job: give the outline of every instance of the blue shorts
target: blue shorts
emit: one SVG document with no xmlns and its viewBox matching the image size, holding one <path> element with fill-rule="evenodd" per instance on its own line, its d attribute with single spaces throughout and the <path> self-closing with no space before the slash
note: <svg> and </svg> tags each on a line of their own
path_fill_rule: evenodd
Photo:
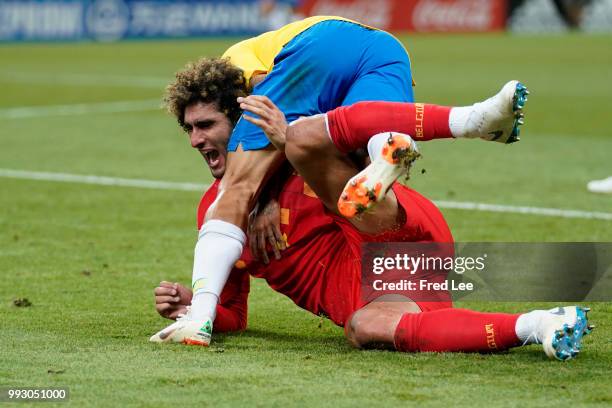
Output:
<svg viewBox="0 0 612 408">
<path fill-rule="evenodd" d="M 274 67 L 264 80 L 253 89 L 253 94 L 267 96 L 283 111 L 288 122 L 307 116 L 324 113 L 337 107 L 365 101 L 413 102 L 413 94 L 410 61 L 406 51 L 396 38 L 383 31 L 375 30 L 350 22 L 335 20 L 327 20 L 314 25 L 291 40 L 275 58 Z M 234 129 L 228 145 L 228 151 L 235 151 L 240 144 L 243 150 L 260 150 L 271 144 L 264 133 L 256 126 L 241 118 Z"/>
</svg>

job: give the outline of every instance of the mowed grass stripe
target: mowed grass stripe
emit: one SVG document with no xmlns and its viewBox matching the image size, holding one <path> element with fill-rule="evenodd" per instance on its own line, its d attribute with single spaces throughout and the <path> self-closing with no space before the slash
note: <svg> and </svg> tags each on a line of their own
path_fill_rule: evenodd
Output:
<svg viewBox="0 0 612 408">
<path fill-rule="evenodd" d="M 0 109 L 0 119 L 20 119 L 37 117 L 82 115 L 100 113 L 117 113 L 130 112 L 151 111 L 161 109 L 161 99 L 147 99 L 143 100 L 120 101 L 108 102 L 82 103 L 75 104 L 38 106 L 14 107 Z"/>
</svg>

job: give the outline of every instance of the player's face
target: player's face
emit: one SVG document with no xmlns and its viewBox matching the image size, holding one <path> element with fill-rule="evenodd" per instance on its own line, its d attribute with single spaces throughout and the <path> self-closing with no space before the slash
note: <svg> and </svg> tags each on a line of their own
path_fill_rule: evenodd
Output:
<svg viewBox="0 0 612 408">
<path fill-rule="evenodd" d="M 184 116 L 185 128 L 189 136 L 192 147 L 198 150 L 205 160 L 214 178 L 220 178 L 224 175 L 227 152 L 227 145 L 232 129 L 231 123 L 227 117 L 217 109 L 216 104 L 199 102 L 186 107 Z"/>
</svg>

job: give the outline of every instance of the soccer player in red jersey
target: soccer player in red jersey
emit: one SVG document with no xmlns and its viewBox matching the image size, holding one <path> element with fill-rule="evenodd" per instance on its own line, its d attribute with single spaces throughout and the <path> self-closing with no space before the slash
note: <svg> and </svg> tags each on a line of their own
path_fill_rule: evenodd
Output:
<svg viewBox="0 0 612 408">
<path fill-rule="evenodd" d="M 225 83 L 217 92 L 235 93 L 238 88 L 253 87 L 247 91 L 256 95 L 265 95 L 276 103 L 289 120 L 328 111 L 339 106 L 347 106 L 359 101 L 380 101 L 413 102 L 411 63 L 407 52 L 399 41 L 388 33 L 344 18 L 331 16 L 313 16 L 232 45 L 223 55 L 230 59 L 204 59 L 200 61 L 201 78 L 210 85 L 222 76 Z M 245 243 L 248 218 L 266 181 L 285 160 L 281 152 L 274 148 L 261 130 L 250 121 L 247 115 L 235 123 L 231 137 L 225 149 L 228 153 L 227 170 L 219 187 L 221 192 L 207 214 L 196 245 L 193 281 L 194 297 L 189 317 L 203 326 L 212 325 L 219 296 L 233 265 L 240 255 Z M 470 124 L 472 114 L 478 116 L 489 111 L 491 103 L 455 110 L 453 122 Z M 505 143 L 515 140 L 512 124 L 515 118 L 501 115 L 509 121 L 509 126 L 493 127 L 493 135 L 484 134 L 490 139 Z M 368 196 L 380 198 L 377 193 L 386 191 L 392 177 L 388 176 L 380 186 L 370 184 L 371 178 L 366 177 L 355 193 L 365 190 L 374 191 Z M 350 190 L 343 206 L 350 214 L 352 205 L 355 213 L 371 206 L 355 200 Z M 211 166 L 218 167 L 222 157 L 211 149 L 205 156 Z M 180 84 L 187 89 L 194 86 L 195 82 Z M 512 92 L 518 92 L 519 88 L 515 86 Z M 256 82 L 263 75 L 266 79 Z M 247 89 L 239 89 L 244 95 Z"/>
<path fill-rule="evenodd" d="M 288 246 L 280 259 L 273 260 L 269 265 L 255 262 L 248 251 L 244 251 L 221 295 L 215 325 L 217 331 L 243 330 L 246 326 L 246 300 L 249 289 L 249 274 L 266 279 L 273 289 L 288 296 L 299 306 L 316 314 L 327 316 L 337 324 L 343 326 L 350 343 L 357 347 L 381 346 L 402 351 L 488 351 L 503 350 L 523 344 L 542 343 L 547 355 L 561 359 L 574 357 L 583 334 L 588 331 L 585 310 L 576 306 L 519 314 L 483 313 L 453 308 L 446 293 L 437 293 L 438 299 L 430 301 L 417 301 L 402 295 L 384 295 L 372 301 L 363 298 L 361 291 L 361 243 L 369 241 L 452 242 L 452 237 L 441 214 L 431 202 L 405 186 L 394 184 L 388 194 L 381 196 L 377 211 L 349 220 L 339 215 L 336 205 L 337 193 L 342 190 L 345 179 L 329 176 L 331 172 L 320 164 L 317 174 L 305 167 L 308 186 L 300 176 L 294 175 L 285 183 L 279 198 L 281 229 L 274 234 L 274 227 L 265 227 L 274 242 L 281 235 L 286 238 Z M 278 148 L 283 146 L 290 162 L 302 174 L 302 162 L 289 153 L 298 132 L 306 132 L 316 138 L 316 131 L 327 135 L 328 118 L 318 117 L 303 119 L 288 128 L 281 112 L 269 101 L 256 97 L 241 100 L 243 108 L 250 111 L 260 109 L 258 123 Z M 192 145 L 202 151 L 207 136 L 214 134 L 220 138 L 214 142 L 222 145 L 220 126 L 209 116 L 220 113 L 213 106 L 196 103 L 185 111 L 184 123 L 195 128 L 198 123 L 207 123 L 206 132 L 191 132 Z M 190 291 L 178 285 L 164 282 L 156 289 L 157 310 L 164 316 L 174 318 L 185 311 L 192 298 Z M 198 337 L 185 336 L 181 331 L 190 329 L 180 321 L 152 337 L 153 342 L 177 341 L 197 343 Z M 217 193 L 218 182 L 202 198 L 198 213 L 199 226 Z M 334 168 L 352 167 L 344 155 L 338 163 L 322 163 Z M 371 148 L 370 154 L 375 162 L 383 153 L 384 149 Z M 310 155 L 312 163 L 320 159 L 315 155 Z M 261 243 L 264 236 L 250 238 Z"/>
</svg>

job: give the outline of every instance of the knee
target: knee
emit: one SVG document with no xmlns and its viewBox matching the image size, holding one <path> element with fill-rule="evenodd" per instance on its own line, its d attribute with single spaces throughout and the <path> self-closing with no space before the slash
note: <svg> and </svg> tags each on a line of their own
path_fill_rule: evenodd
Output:
<svg viewBox="0 0 612 408">
<path fill-rule="evenodd" d="M 290 162 L 300 162 L 311 158 L 319 152 L 324 151 L 329 147 L 326 145 L 331 143 L 327 135 L 324 115 L 318 115 L 312 117 L 302 118 L 292 123 L 287 129 L 285 145 L 285 155 Z"/>
<path fill-rule="evenodd" d="M 350 344 L 357 348 L 373 348 L 394 349 L 395 332 L 399 322 L 405 313 L 419 313 L 418 306 L 412 302 L 401 302 L 390 300 L 386 302 L 373 302 L 355 312 L 348 320 L 345 326 L 345 334 Z"/>
</svg>

